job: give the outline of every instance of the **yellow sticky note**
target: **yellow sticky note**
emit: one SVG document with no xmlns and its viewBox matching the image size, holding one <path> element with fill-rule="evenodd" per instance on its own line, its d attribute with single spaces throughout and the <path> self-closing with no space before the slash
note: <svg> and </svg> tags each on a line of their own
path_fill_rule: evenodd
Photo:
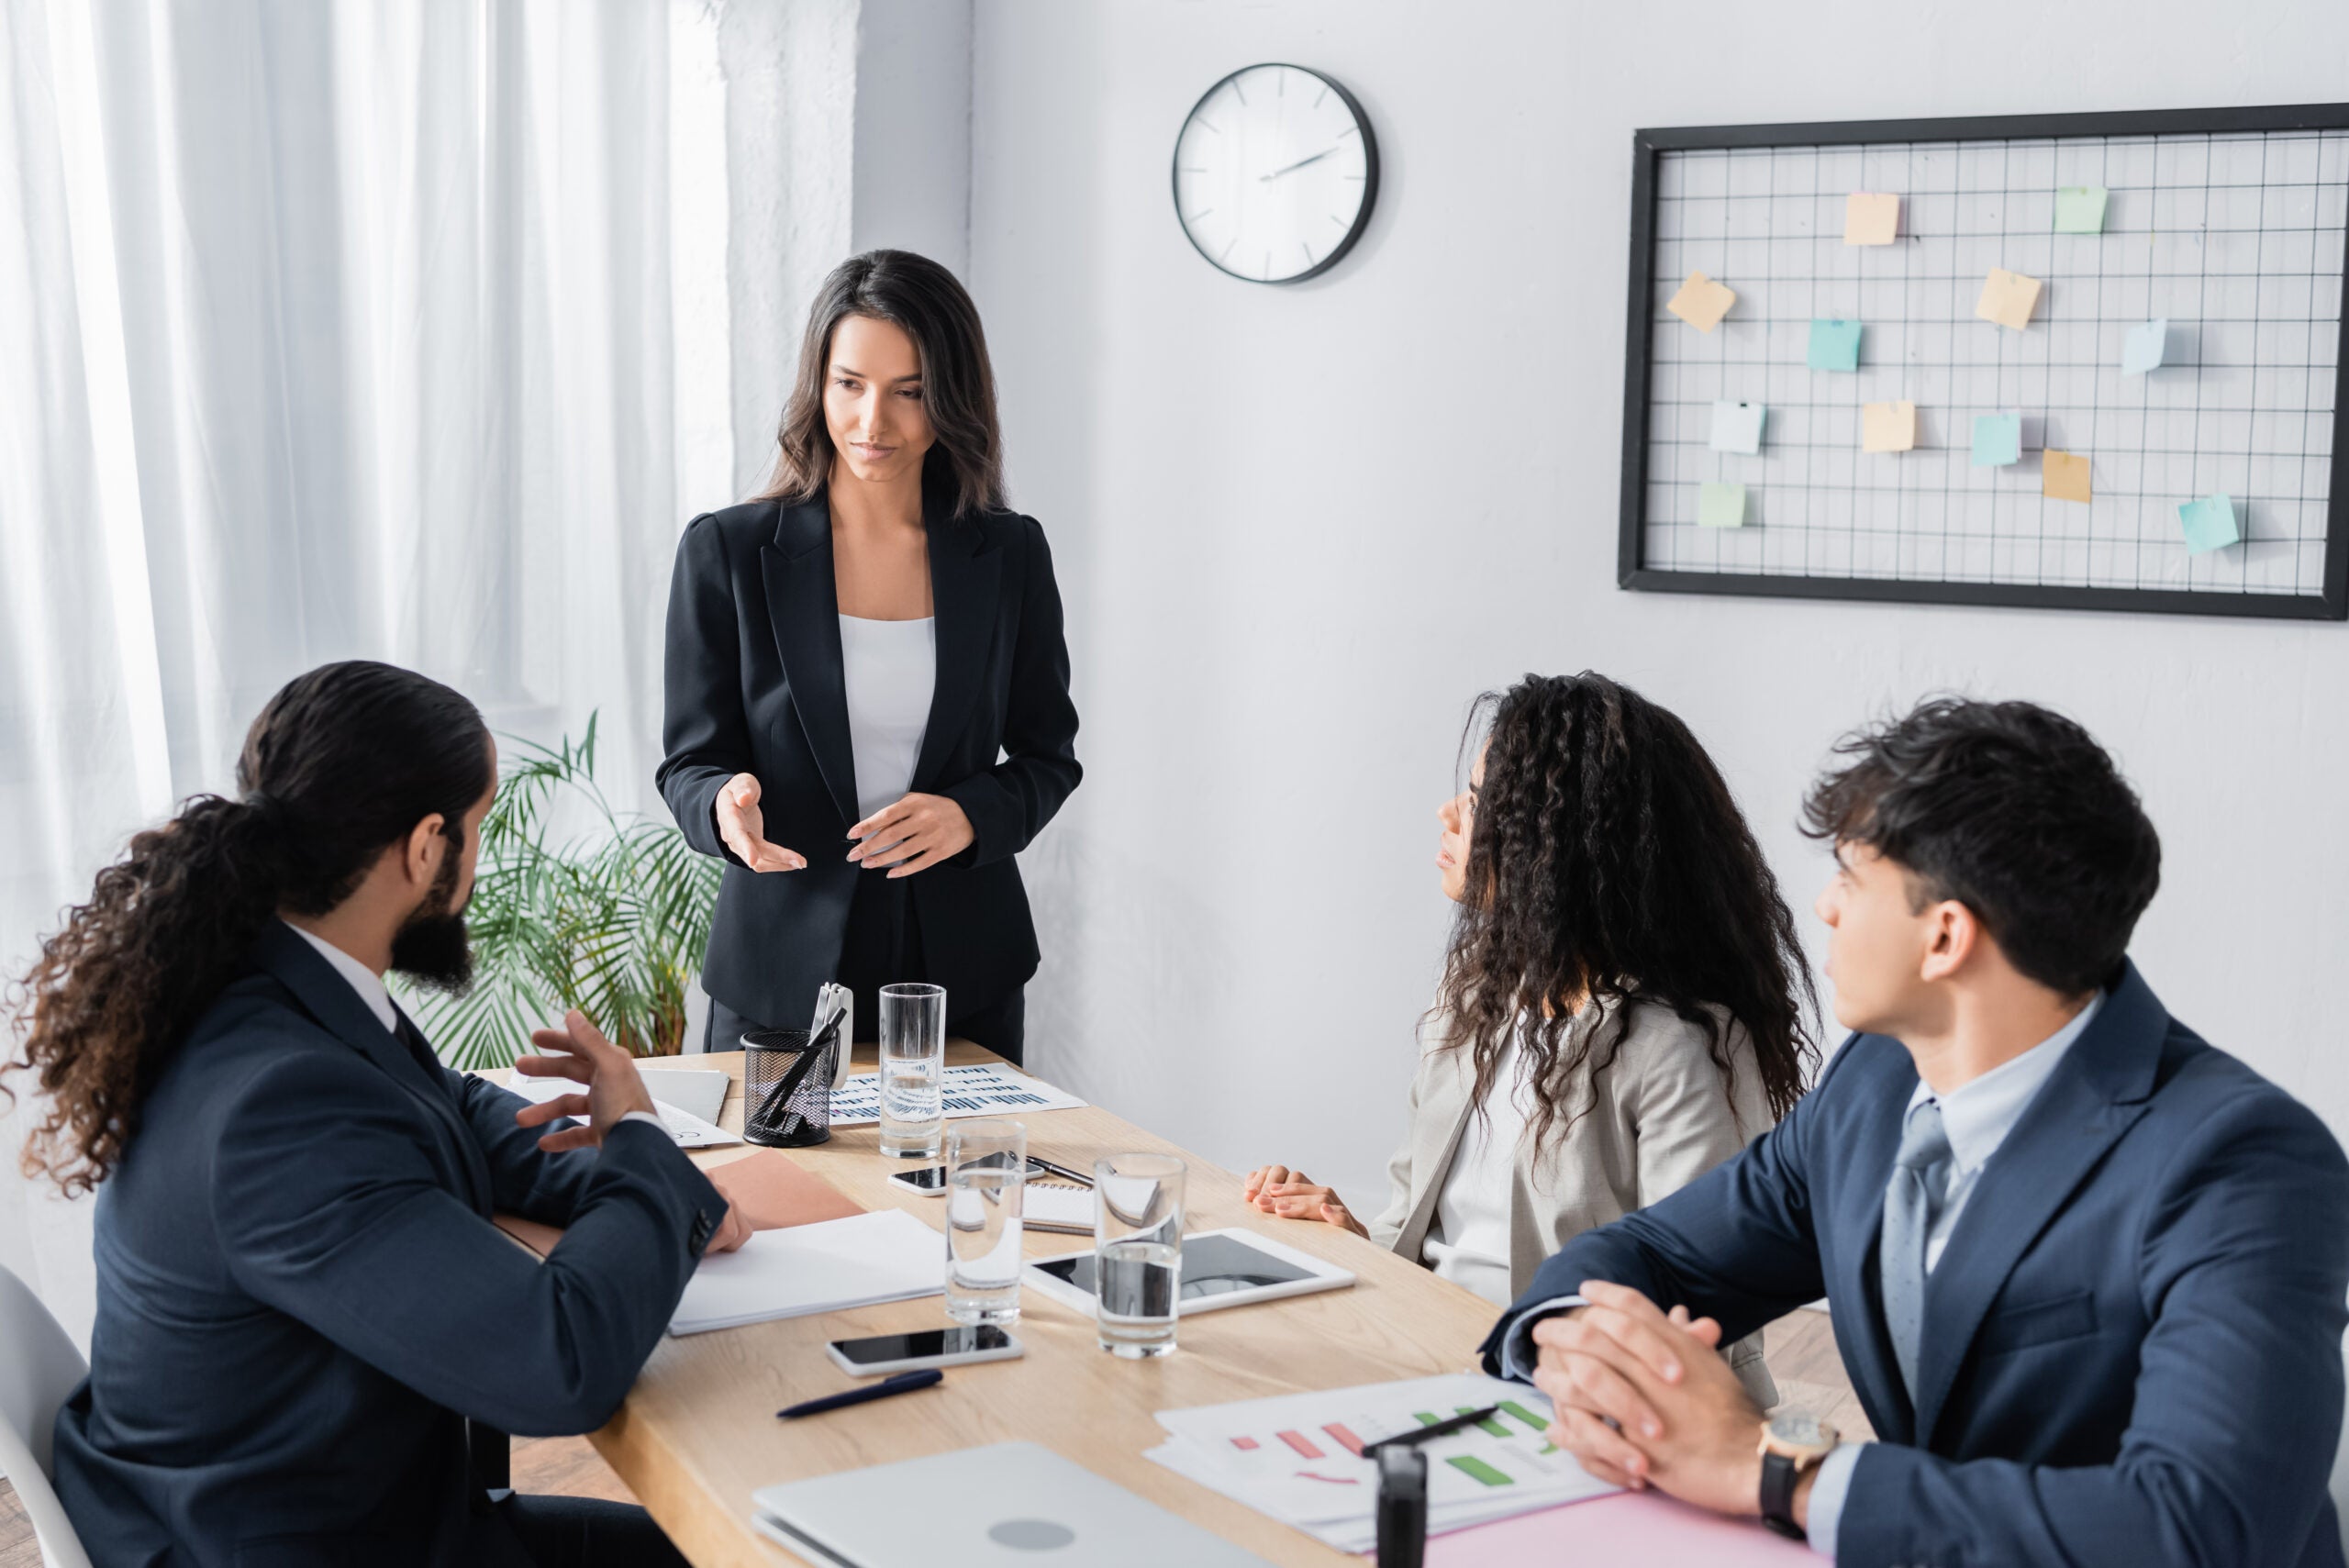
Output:
<svg viewBox="0 0 2349 1568">
<path fill-rule="evenodd" d="M 1863 450 L 1866 452 L 1899 452 L 1912 450 L 1915 444 L 1916 406 L 1913 402 L 1865 404 L 1863 413 Z"/>
<path fill-rule="evenodd" d="M 1680 289 L 1666 305 L 1666 309 L 1700 331 L 1709 333 L 1719 324 L 1737 297 L 1734 291 L 1712 280 L 1700 271 L 1691 272 Z"/>
<path fill-rule="evenodd" d="M 1846 222 L 1843 242 L 1847 246 L 1892 244 L 1897 237 L 1900 199 L 1897 194 L 1865 193 L 1855 192 L 1848 195 Z"/>
<path fill-rule="evenodd" d="M 1990 270 L 1976 306 L 1976 317 L 2020 332 L 2028 326 L 2043 287 L 2040 280 L 2001 269 Z"/>
<path fill-rule="evenodd" d="M 2043 495 L 2047 498 L 2087 503 L 2091 502 L 2090 461 L 2087 455 L 2065 452 L 2050 449 L 2043 451 Z"/>
</svg>

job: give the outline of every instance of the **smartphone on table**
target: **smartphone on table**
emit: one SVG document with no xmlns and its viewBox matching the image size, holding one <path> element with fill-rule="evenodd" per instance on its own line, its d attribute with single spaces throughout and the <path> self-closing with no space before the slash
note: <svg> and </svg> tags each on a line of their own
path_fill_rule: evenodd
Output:
<svg viewBox="0 0 2349 1568">
<path fill-rule="evenodd" d="M 921 1369 L 1019 1358 L 1025 1352 L 1019 1339 L 992 1325 L 981 1324 L 830 1341 L 826 1348 L 831 1360 L 851 1375 L 881 1375 Z"/>
<path fill-rule="evenodd" d="M 941 1195 L 946 1189 L 946 1171 L 943 1165 L 895 1172 L 887 1179 L 892 1183 L 926 1195 Z M 1030 1181 L 1070 1181 L 1083 1179 L 1069 1169 L 1030 1156 L 1026 1162 L 1025 1175 Z"/>
</svg>

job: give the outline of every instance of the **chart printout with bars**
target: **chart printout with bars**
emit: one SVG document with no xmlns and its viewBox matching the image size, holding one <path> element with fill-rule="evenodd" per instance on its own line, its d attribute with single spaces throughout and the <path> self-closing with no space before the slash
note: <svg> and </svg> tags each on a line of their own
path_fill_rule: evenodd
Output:
<svg viewBox="0 0 2349 1568">
<path fill-rule="evenodd" d="M 2323 107 L 1640 131 L 1637 143 L 1620 555 L 1624 586 L 1664 590 L 2349 618 L 2349 456 L 2339 450 L 2344 259 L 2349 259 L 2349 106 Z M 1702 295 L 1679 294 L 1697 272 L 1735 295 L 1709 331 Z M 2021 275 L 2003 302 L 2021 328 L 1983 318 L 1996 271 Z M 1888 216 L 1881 197 L 1898 197 L 1890 242 L 1845 243 Z M 1852 323 L 1859 324 L 1857 369 L 1835 368 Z"/>
</svg>

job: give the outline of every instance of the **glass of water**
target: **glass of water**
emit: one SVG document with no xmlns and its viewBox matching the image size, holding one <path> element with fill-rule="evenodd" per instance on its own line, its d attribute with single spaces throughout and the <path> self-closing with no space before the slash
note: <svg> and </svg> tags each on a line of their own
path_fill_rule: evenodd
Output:
<svg viewBox="0 0 2349 1568">
<path fill-rule="evenodd" d="M 1124 1359 L 1161 1356 L 1175 1348 L 1186 1168 L 1179 1158 L 1159 1153 L 1124 1153 L 1096 1161 L 1096 1273 L 1098 1342 L 1103 1349 Z"/>
<path fill-rule="evenodd" d="M 1024 1265 L 1022 1218 L 1026 1159 L 1026 1129 L 1019 1121 L 986 1118 L 958 1121 L 944 1137 L 947 1180 L 947 1247 L 945 1304 L 948 1317 L 958 1323 L 1008 1325 L 1019 1318 L 1020 1273 Z"/>
<path fill-rule="evenodd" d="M 942 1092 L 946 992 L 940 986 L 900 983 L 881 987 L 876 1033 L 880 1085 L 879 1147 L 883 1155 L 935 1160 L 940 1153 L 944 1122 Z"/>
</svg>

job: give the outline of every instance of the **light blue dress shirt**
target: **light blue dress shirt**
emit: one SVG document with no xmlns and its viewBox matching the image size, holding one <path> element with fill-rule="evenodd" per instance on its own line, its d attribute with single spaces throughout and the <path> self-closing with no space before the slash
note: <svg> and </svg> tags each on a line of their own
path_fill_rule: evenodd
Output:
<svg viewBox="0 0 2349 1568">
<path fill-rule="evenodd" d="M 1925 1272 L 1931 1277 L 1986 1164 L 2099 1010 L 2106 996 L 2100 990 L 2070 1021 L 2045 1040 L 1942 1097 L 1920 1080 L 1903 1116 L 1929 1100 L 1937 1100 L 1954 1160 L 1950 1184 L 1927 1241 Z M 1821 1462 L 1809 1502 L 1807 1535 L 1815 1551 L 1833 1559 L 1840 1518 L 1854 1472 L 1865 1444 L 1848 1442 L 1838 1445 Z M 1503 1340 L 1500 1357 L 1505 1376 L 1530 1382 L 1531 1359 L 1531 1329 L 1540 1318 L 1585 1303 L 1577 1295 L 1548 1300 L 1522 1313 Z"/>
</svg>

